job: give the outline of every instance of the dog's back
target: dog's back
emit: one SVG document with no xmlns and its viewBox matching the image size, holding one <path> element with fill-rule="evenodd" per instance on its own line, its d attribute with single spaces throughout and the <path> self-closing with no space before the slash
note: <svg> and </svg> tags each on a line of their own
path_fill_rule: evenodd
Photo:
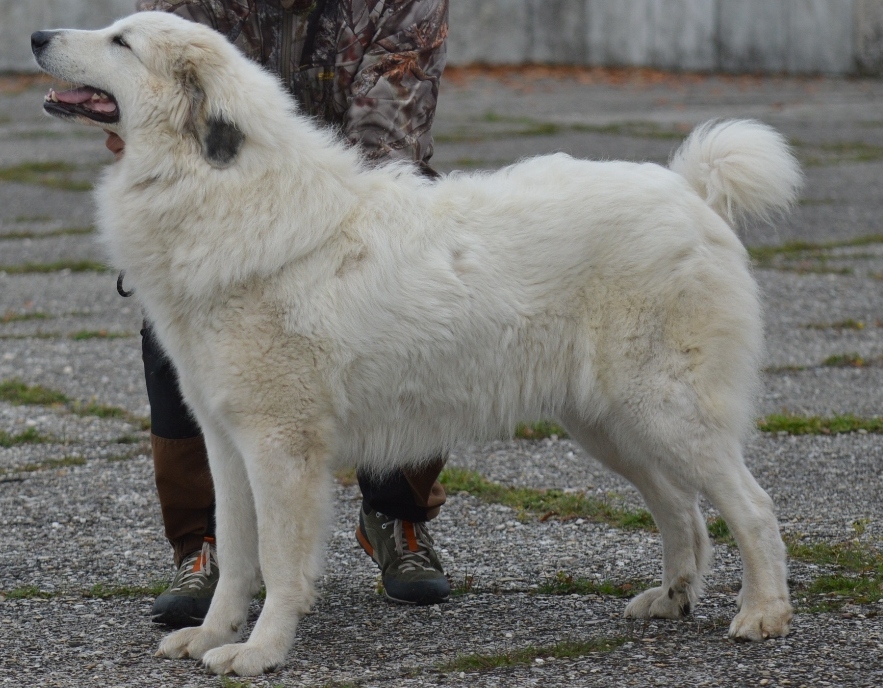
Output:
<svg viewBox="0 0 883 688">
<path fill-rule="evenodd" d="M 640 396 L 648 406 L 673 391 L 709 422 L 730 426 L 738 436 L 749 427 L 763 347 L 760 302 L 747 263 L 747 253 L 723 215 L 764 214 L 791 204 L 801 176 L 783 141 L 771 129 L 753 122 L 727 122 L 699 130 L 674 157 L 676 173 L 656 165 L 587 162 L 560 155 L 536 158 L 491 175 L 454 175 L 428 191 L 430 212 L 416 211 L 411 225 L 382 234 L 396 249 L 374 251 L 369 245 L 361 268 L 335 281 L 331 302 L 348 304 L 338 318 L 325 321 L 342 347 L 334 378 L 346 381 L 339 408 L 344 453 L 381 466 L 407 457 L 432 456 L 462 438 L 507 436 L 518 421 L 560 415 L 575 409 L 596 419 Z M 431 222 L 433 207 L 444 207 L 443 221 Z M 391 254 L 398 264 L 382 263 Z"/>
</svg>

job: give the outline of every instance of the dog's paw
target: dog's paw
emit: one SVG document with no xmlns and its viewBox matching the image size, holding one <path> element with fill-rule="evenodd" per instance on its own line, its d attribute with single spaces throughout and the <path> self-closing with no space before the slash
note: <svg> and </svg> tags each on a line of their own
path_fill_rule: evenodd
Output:
<svg viewBox="0 0 883 688">
<path fill-rule="evenodd" d="M 234 641 L 238 635 L 234 632 L 220 633 L 206 629 L 202 626 L 181 629 L 174 632 L 165 637 L 161 642 L 156 656 L 176 659 L 185 658 L 201 659 L 210 650 Z"/>
<path fill-rule="evenodd" d="M 202 658 L 202 664 L 209 670 L 218 675 L 234 674 L 242 676 L 255 676 L 271 671 L 284 664 L 285 658 L 285 653 L 275 652 L 266 648 L 248 643 L 241 644 L 230 644 L 210 650 Z"/>
<path fill-rule="evenodd" d="M 793 614 L 793 610 L 788 600 L 776 600 L 762 605 L 755 605 L 751 608 L 743 608 L 735 617 L 731 623 L 728 636 L 734 640 L 747 641 L 759 641 L 775 637 L 783 637 L 788 635 Z"/>
<path fill-rule="evenodd" d="M 632 599 L 625 609 L 624 616 L 628 618 L 646 619 L 653 618 L 679 619 L 689 615 L 692 610 L 693 602 L 689 585 L 674 585 L 667 587 L 657 587 L 649 589 Z"/>
</svg>

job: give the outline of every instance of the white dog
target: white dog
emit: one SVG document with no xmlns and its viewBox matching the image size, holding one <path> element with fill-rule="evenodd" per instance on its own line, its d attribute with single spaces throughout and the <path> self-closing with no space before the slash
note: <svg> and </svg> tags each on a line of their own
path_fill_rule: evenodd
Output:
<svg viewBox="0 0 883 688">
<path fill-rule="evenodd" d="M 107 171 L 97 192 L 101 232 L 115 267 L 125 270 L 177 369 L 184 394 L 205 434 L 216 489 L 220 584 L 203 626 L 176 631 L 161 642 L 159 655 L 198 658 L 216 673 L 256 674 L 284 663 L 299 619 L 313 604 L 334 466 L 349 462 L 383 471 L 414 457 L 435 457 L 461 439 L 497 438 L 511 432 L 517 421 L 556 417 L 589 452 L 641 490 L 664 542 L 662 584 L 632 599 L 624 613 L 633 618 L 684 617 L 698 600 L 711 548 L 697 498 L 703 493 L 724 516 L 743 554 L 744 578 L 729 636 L 753 640 L 787 634 L 792 614 L 786 580 L 786 556 L 770 499 L 745 468 L 740 444 L 753 423 L 752 400 L 762 356 L 761 311 L 746 252 L 731 227 L 740 215 L 766 216 L 790 207 L 802 177 L 781 136 L 757 122 L 735 121 L 700 126 L 682 146 L 670 165 L 578 161 L 562 154 L 532 159 L 491 174 L 454 174 L 430 183 L 402 164 L 371 168 L 361 164 L 357 153 L 298 113 L 280 83 L 212 30 L 164 13 L 139 13 L 100 31 L 61 30 L 33 34 L 34 53 L 45 72 L 83 87 L 47 96 L 46 110 L 115 131 L 126 141 L 125 155 Z M 235 643 L 262 578 L 268 591 L 263 611 L 247 643 Z"/>
</svg>

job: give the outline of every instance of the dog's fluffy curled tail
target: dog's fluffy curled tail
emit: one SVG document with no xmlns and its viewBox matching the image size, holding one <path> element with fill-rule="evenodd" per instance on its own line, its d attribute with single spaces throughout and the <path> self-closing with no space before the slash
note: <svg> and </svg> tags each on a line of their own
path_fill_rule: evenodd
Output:
<svg viewBox="0 0 883 688">
<path fill-rule="evenodd" d="M 803 181 L 802 172 L 784 137 L 769 126 L 754 120 L 710 121 L 696 128 L 673 155 L 669 165 L 670 169 L 684 177 L 710 207 L 732 225 L 748 217 L 768 221 L 776 214 L 789 210 L 796 200 Z"/>
</svg>

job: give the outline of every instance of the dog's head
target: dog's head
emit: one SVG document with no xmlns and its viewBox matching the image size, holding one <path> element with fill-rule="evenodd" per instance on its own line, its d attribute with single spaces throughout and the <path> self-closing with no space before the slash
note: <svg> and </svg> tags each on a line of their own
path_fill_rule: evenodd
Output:
<svg viewBox="0 0 883 688">
<path fill-rule="evenodd" d="M 52 115 L 99 126 L 120 135 L 129 144 L 131 137 L 142 131 L 150 131 L 149 141 L 190 141 L 203 160 L 215 167 L 226 167 L 234 162 L 245 140 L 240 114 L 233 111 L 234 104 L 243 102 L 241 90 L 255 74 L 252 66 L 219 34 L 208 28 L 164 12 L 142 12 L 127 17 L 105 29 L 94 31 L 68 30 L 38 31 L 31 36 L 32 49 L 39 66 L 50 75 L 75 85 L 72 89 L 62 91 L 50 90 L 44 102 L 44 110 Z"/>
</svg>

